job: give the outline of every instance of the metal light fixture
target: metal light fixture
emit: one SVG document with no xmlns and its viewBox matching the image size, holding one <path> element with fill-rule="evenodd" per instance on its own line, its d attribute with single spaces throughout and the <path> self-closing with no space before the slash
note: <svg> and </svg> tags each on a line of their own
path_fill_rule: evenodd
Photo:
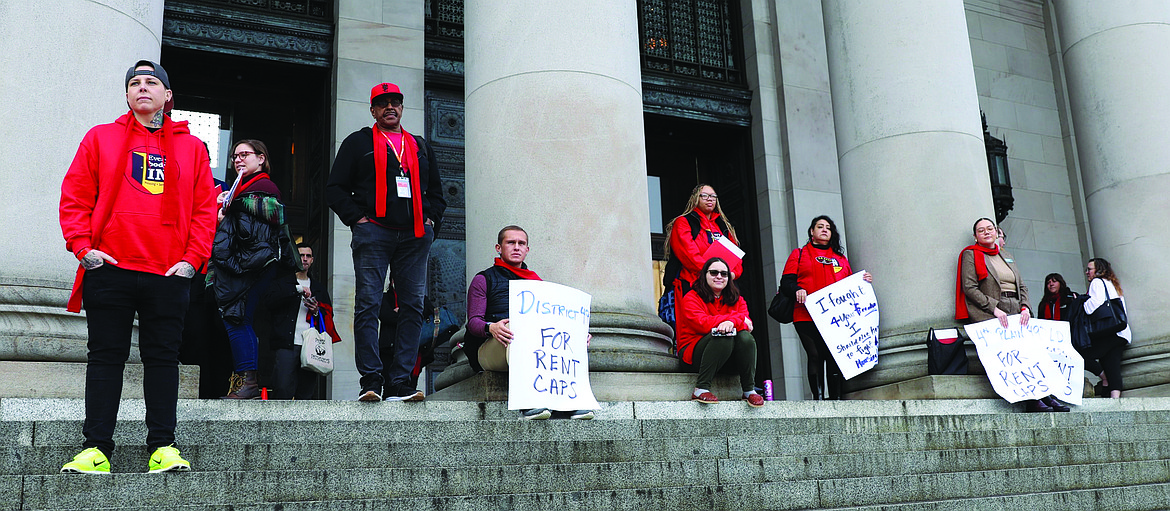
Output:
<svg viewBox="0 0 1170 511">
<path fill-rule="evenodd" d="M 989 132 L 985 113 L 981 112 L 982 123 L 993 199 L 996 215 L 997 224 L 1003 221 L 1014 206 L 1007 154 L 1007 146 L 1004 141 L 992 136 Z"/>
</svg>

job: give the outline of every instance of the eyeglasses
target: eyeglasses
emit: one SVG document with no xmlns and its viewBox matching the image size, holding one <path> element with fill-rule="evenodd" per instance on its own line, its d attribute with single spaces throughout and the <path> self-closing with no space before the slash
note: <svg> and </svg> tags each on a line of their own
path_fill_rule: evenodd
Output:
<svg viewBox="0 0 1170 511">
<path fill-rule="evenodd" d="M 250 155 L 259 154 L 252 151 L 241 151 L 232 155 L 232 160 L 239 160 L 246 159 Z"/>
<path fill-rule="evenodd" d="M 394 98 L 392 99 L 379 99 L 374 102 L 373 106 L 380 108 L 385 108 L 388 106 L 401 107 L 403 103 L 403 100 L 398 98 Z"/>
<path fill-rule="evenodd" d="M 718 196 L 715 194 L 700 193 L 698 197 L 702 200 L 717 200 Z"/>
<path fill-rule="evenodd" d="M 712 277 L 720 277 L 727 278 L 730 276 L 730 272 L 728 271 L 712 270 L 708 270 L 708 275 Z"/>
<path fill-rule="evenodd" d="M 990 227 L 986 228 L 980 228 L 976 230 L 976 233 L 981 234 L 988 233 L 988 232 L 997 234 L 997 230 L 996 227 Z"/>
</svg>

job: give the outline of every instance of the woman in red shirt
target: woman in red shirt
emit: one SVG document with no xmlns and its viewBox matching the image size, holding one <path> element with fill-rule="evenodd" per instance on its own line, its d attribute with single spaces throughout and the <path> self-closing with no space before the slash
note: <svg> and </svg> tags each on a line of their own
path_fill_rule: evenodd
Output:
<svg viewBox="0 0 1170 511">
<path fill-rule="evenodd" d="M 678 259 L 678 274 L 663 285 L 669 289 L 673 289 L 676 306 L 675 315 L 676 320 L 681 314 L 681 300 L 700 276 L 699 270 L 707 261 L 706 253 L 709 247 L 721 237 L 728 237 L 733 244 L 739 245 L 735 231 L 723 213 L 715 191 L 710 185 L 700 184 L 693 189 L 683 214 L 672 220 L 666 227 L 669 236 L 665 243 L 664 252 L 667 260 Z M 731 263 L 732 281 L 742 275 L 742 264 Z"/>
<path fill-rule="evenodd" d="M 703 266 L 693 288 L 682 298 L 678 320 L 677 350 L 679 357 L 687 368 L 698 371 L 698 378 L 691 399 L 703 403 L 715 403 L 719 400 L 710 390 L 715 374 L 726 366 L 739 374 L 744 399 L 751 407 L 761 407 L 765 401 L 755 390 L 756 344 L 750 332 L 753 328 L 746 304 L 733 280 L 727 264 L 722 258 L 710 258 Z"/>
<path fill-rule="evenodd" d="M 844 379 L 837 364 L 824 340 L 804 305 L 807 295 L 850 276 L 852 271 L 842 248 L 840 235 L 834 222 L 825 214 L 813 219 L 808 231 L 808 243 L 792 252 L 785 266 L 781 283 L 782 291 L 797 299 L 793 314 L 793 325 L 797 331 L 806 354 L 808 363 L 807 374 L 813 399 L 820 400 L 826 397 L 832 400 L 840 399 Z M 872 276 L 867 272 L 864 277 L 867 282 L 872 282 Z M 825 389 L 826 376 L 828 381 Z"/>
</svg>

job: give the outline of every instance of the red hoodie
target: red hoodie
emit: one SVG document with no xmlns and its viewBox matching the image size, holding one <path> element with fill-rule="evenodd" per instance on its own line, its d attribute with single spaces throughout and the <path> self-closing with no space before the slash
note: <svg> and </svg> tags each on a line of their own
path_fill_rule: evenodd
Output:
<svg viewBox="0 0 1170 511">
<path fill-rule="evenodd" d="M 827 248 L 819 248 L 809 243 L 791 252 L 782 274 L 797 274 L 797 286 L 810 294 L 852 275 L 852 271 L 847 259 Z M 797 303 L 794 308 L 793 315 L 794 321 L 813 321 L 804 304 Z"/>
<path fill-rule="evenodd" d="M 712 243 L 708 238 L 708 233 L 717 233 L 721 235 L 730 235 L 722 232 L 715 220 L 719 217 L 718 213 L 713 212 L 709 217 L 697 208 L 693 211 L 697 213 L 700 220 L 700 234 L 696 237 L 692 237 L 689 222 L 682 215 L 675 220 L 670 239 L 671 251 L 679 260 L 682 265 L 679 277 L 688 282 L 694 282 L 698 277 L 698 272 L 707 261 L 703 256 Z M 738 263 L 730 263 L 737 279 L 742 276 L 742 265 Z M 738 239 L 730 239 L 738 246 Z"/>
<path fill-rule="evenodd" d="M 128 112 L 112 123 L 95 126 L 86 134 L 64 178 L 60 203 L 60 221 L 67 248 L 80 259 L 91 249 L 99 249 L 118 261 L 118 268 L 161 275 L 182 259 L 198 269 L 207 261 L 216 226 L 215 190 L 206 149 L 198 138 L 190 134 L 186 121 L 176 122 L 166 118 L 174 140 L 164 140 L 168 126 L 151 133 Z M 79 267 L 68 309 L 79 312 L 83 271 Z M 164 190 L 163 168 L 177 169 L 177 175 L 165 181 L 175 183 L 175 190 Z M 125 168 L 116 168 L 126 161 Z"/>
<path fill-rule="evenodd" d="M 745 320 L 749 315 L 745 300 L 741 296 L 735 306 L 726 306 L 720 299 L 713 303 L 705 303 L 693 289 L 684 296 L 679 308 L 677 340 L 677 350 L 683 361 L 688 364 L 692 364 L 692 354 L 694 345 L 706 335 L 711 334 L 711 329 L 728 320 L 732 321 L 737 331 L 748 329 Z"/>
</svg>

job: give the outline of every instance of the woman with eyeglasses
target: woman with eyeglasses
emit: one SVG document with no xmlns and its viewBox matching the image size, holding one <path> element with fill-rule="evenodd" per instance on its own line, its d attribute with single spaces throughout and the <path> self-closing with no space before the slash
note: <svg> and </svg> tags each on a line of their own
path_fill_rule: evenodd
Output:
<svg viewBox="0 0 1170 511">
<path fill-rule="evenodd" d="M 974 244 L 964 248 L 959 255 L 956 280 L 956 319 L 971 324 L 996 318 L 1003 328 L 1008 328 L 1008 316 L 1019 314 L 1021 325 L 1026 326 L 1032 315 L 1027 288 L 1012 256 L 999 243 L 999 230 L 994 222 L 987 218 L 980 218 L 973 226 Z M 1071 410 L 1052 395 L 1039 400 L 1026 400 L 1026 412 L 1066 412 Z"/>
<path fill-rule="evenodd" d="M 253 325 L 256 308 L 269 283 L 282 272 L 299 272 L 300 266 L 285 223 L 280 191 L 269 176 L 270 168 L 266 145 L 259 140 L 241 140 L 234 145 L 231 155 L 238 177 L 233 190 L 220 195 L 219 223 L 212 247 L 211 266 L 207 281 L 213 289 L 228 336 L 234 362 L 234 373 L 229 382 L 229 391 L 224 399 L 255 399 L 261 395 L 257 380 L 258 358 L 258 340 Z"/>
<path fill-rule="evenodd" d="M 805 305 L 807 295 L 852 275 L 852 271 L 841 244 L 841 237 L 834 222 L 825 214 L 813 219 L 807 231 L 808 242 L 791 253 L 784 267 L 780 291 L 795 298 L 793 322 L 807 356 L 807 374 L 813 400 L 838 400 L 842 398 L 843 376 L 828 346 L 814 323 Z M 863 279 L 872 283 L 872 275 L 866 272 Z"/>
<path fill-rule="evenodd" d="M 722 258 L 708 259 L 700 269 L 700 277 L 689 292 L 682 298 L 678 320 L 677 353 L 685 367 L 698 373 L 697 383 L 691 396 L 692 400 L 707 404 L 720 401 L 711 390 L 716 372 L 729 369 L 739 375 L 743 399 L 752 407 L 762 407 L 765 399 L 755 391 L 756 344 L 751 333 L 753 325 L 745 302 L 732 278 L 728 265 Z"/>
<path fill-rule="evenodd" d="M 699 270 L 707 261 L 706 253 L 710 246 L 722 237 L 727 237 L 734 244 L 739 245 L 735 231 L 722 211 L 717 195 L 710 185 L 700 184 L 694 188 L 683 213 L 667 224 L 666 230 L 670 235 L 664 245 L 664 252 L 668 262 L 664 276 L 664 286 L 668 292 L 673 291 L 675 304 L 674 317 L 676 320 L 681 312 L 681 300 L 691 288 L 700 275 Z M 731 270 L 733 280 L 740 277 L 742 272 L 741 264 L 733 263 Z"/>
<path fill-rule="evenodd" d="M 1125 328 L 1116 334 L 1104 336 L 1093 336 L 1091 346 L 1084 354 L 1087 369 L 1095 372 L 1099 367 L 1103 372 L 1099 373 L 1103 389 L 1112 398 L 1119 398 L 1124 387 L 1121 372 L 1121 364 L 1122 354 L 1132 339 L 1132 333 L 1128 323 Z M 1126 306 L 1122 287 L 1109 262 L 1102 258 L 1093 258 L 1086 265 L 1086 277 L 1091 281 L 1083 307 L 1086 314 L 1092 314 L 1108 300 L 1119 298 L 1124 310 Z M 1090 358 L 1098 363 L 1089 364 Z"/>
</svg>

